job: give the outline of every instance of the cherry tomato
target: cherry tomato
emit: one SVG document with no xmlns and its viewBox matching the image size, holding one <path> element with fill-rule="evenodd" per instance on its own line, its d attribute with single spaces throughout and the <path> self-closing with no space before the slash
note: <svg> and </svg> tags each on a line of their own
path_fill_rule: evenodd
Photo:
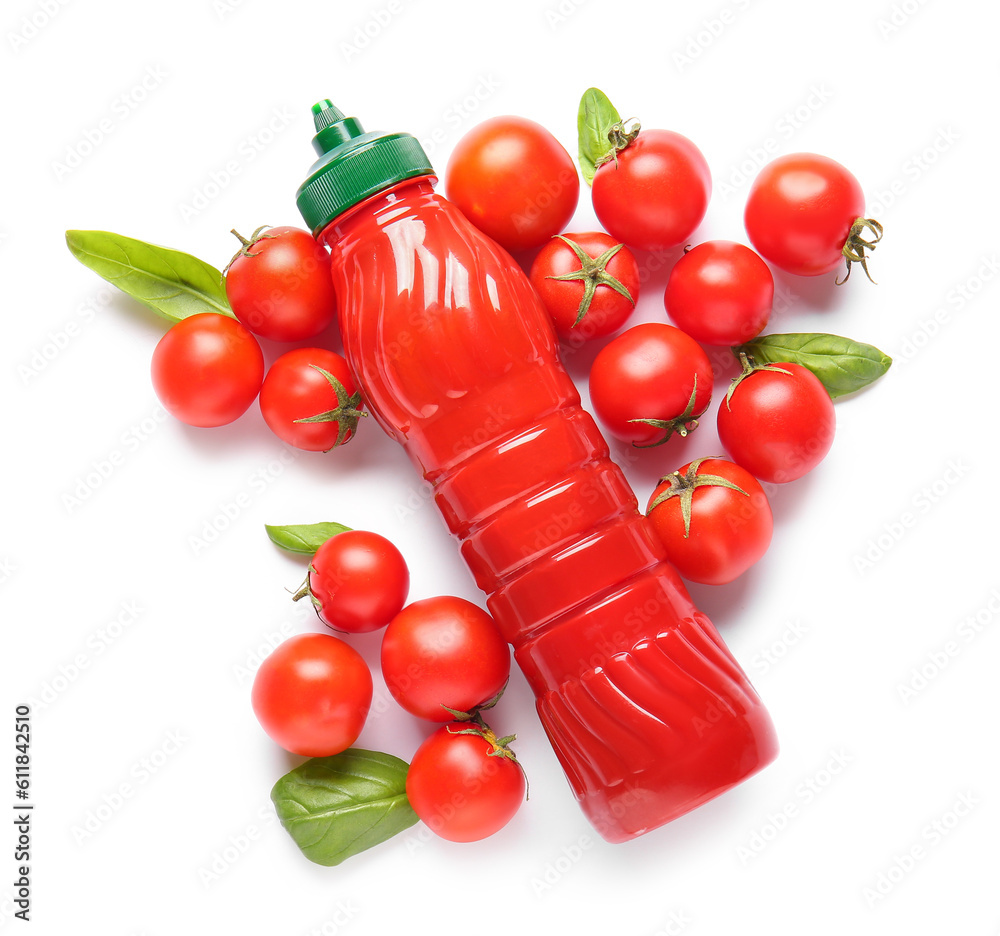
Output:
<svg viewBox="0 0 1000 936">
<path fill-rule="evenodd" d="M 258 394 L 264 375 L 264 359 L 259 344 L 246 328 L 231 317 L 217 313 L 200 313 L 178 321 L 163 335 L 153 352 L 151 369 L 153 386 L 159 400 L 171 415 L 192 426 L 213 427 L 230 423 L 246 411 Z"/>
<path fill-rule="evenodd" d="M 772 539 L 773 519 L 768 499 L 757 479 L 742 467 L 725 459 L 699 458 L 662 479 L 651 496 L 647 508 L 647 516 L 666 549 L 668 557 L 681 576 L 691 581 L 706 584 L 725 584 L 739 576 L 764 555 Z"/>
<path fill-rule="evenodd" d="M 311 559 L 308 578 L 308 592 L 321 620 L 335 630 L 353 633 L 370 632 L 386 626 L 403 609 L 409 589 L 409 570 L 399 550 L 385 537 L 369 531 L 349 530 L 335 535 L 322 544 Z"/>
<path fill-rule="evenodd" d="M 329 253 L 307 231 L 287 226 L 257 230 L 248 242 L 240 237 L 244 245 L 228 267 L 226 275 L 226 293 L 234 314 L 248 328 L 259 336 L 276 341 L 290 342 L 315 337 L 329 326 L 336 311 Z"/>
<path fill-rule="evenodd" d="M 497 832 L 513 818 L 525 798 L 526 784 L 522 770 L 505 745 L 487 728 L 483 734 L 460 733 L 477 727 L 467 722 L 453 722 L 437 730 L 424 741 L 413 756 L 406 778 L 406 795 L 416 814 L 440 837 L 455 842 L 477 841 Z"/>
<path fill-rule="evenodd" d="M 592 199 L 595 212 L 602 225 L 612 237 L 632 247 L 648 250 L 662 250 L 682 243 L 690 237 L 704 216 L 711 192 L 711 176 L 707 162 L 698 148 L 686 137 L 671 131 L 654 129 L 641 131 L 631 143 L 617 154 L 617 164 L 613 159 L 598 167 L 592 183 Z"/>
<path fill-rule="evenodd" d="M 611 334 L 623 325 L 634 309 L 639 292 L 639 269 L 634 257 L 627 247 L 602 232 L 588 232 L 579 234 L 556 235 L 537 255 L 530 270 L 530 279 L 552 319 L 559 335 L 565 339 L 575 335 L 586 340 Z"/>
<path fill-rule="evenodd" d="M 766 325 L 772 308 L 774 288 L 772 275 L 764 261 L 751 249 L 741 244 L 724 240 L 713 240 L 701 244 L 686 252 L 671 271 L 664 294 L 664 302 L 667 313 L 675 324 L 697 341 L 713 345 L 735 345 L 748 341 L 761 332 Z"/>
<path fill-rule="evenodd" d="M 533 121 L 513 116 L 499 116 L 480 123 L 459 140 L 447 164 L 445 182 L 447 196 L 473 224 L 509 251 L 527 250 L 539 246 L 564 229 L 575 211 L 579 196 L 579 178 L 573 159 L 549 131 Z"/>
<path fill-rule="evenodd" d="M 595 413 L 611 434 L 639 446 L 663 444 L 675 432 L 684 436 L 697 425 L 697 418 L 708 408 L 712 395 L 713 371 L 707 355 L 697 342 L 676 327 L 661 323 L 646 323 L 631 327 L 612 340 L 599 352 L 592 365 L 589 378 L 590 397 Z"/>
<path fill-rule="evenodd" d="M 308 451 L 325 452 L 352 439 L 364 406 L 344 358 L 335 352 L 319 348 L 302 348 L 290 351 L 277 358 L 268 370 L 260 391 L 260 407 L 265 422 L 278 437 L 294 447 Z"/>
<path fill-rule="evenodd" d="M 381 669 L 390 693 L 402 707 L 416 716 L 439 722 L 451 721 L 455 716 L 448 709 L 467 712 L 492 699 L 503 689 L 510 673 L 510 652 L 492 617 L 476 605 L 458 597 L 440 596 L 414 602 L 407 606 L 391 621 L 384 634 L 381 647 Z"/>
<path fill-rule="evenodd" d="M 743 374 L 735 381 L 729 398 L 720 405 L 717 424 L 720 441 L 732 459 L 761 480 L 779 483 L 795 480 L 814 468 L 825 456 L 831 447 L 835 432 L 835 413 L 831 398 L 817 377 L 805 367 L 794 363 L 776 363 L 753 369 L 745 365 Z"/>
<path fill-rule="evenodd" d="M 252 707 L 259 722 L 271 739 L 290 752 L 309 757 L 322 757 L 339 753 L 352 745 L 360 734 L 366 720 L 373 696 L 373 684 L 370 670 L 360 653 L 339 638 L 324 634 L 302 634 L 287 639 L 266 657 L 257 671 L 251 693 Z"/>
<path fill-rule="evenodd" d="M 812 276 L 829 272 L 846 261 L 849 274 L 852 262 L 860 262 L 868 273 L 863 249 L 872 247 L 880 239 L 882 229 L 878 222 L 863 217 L 865 205 L 863 192 L 857 180 L 845 167 L 833 160 L 817 154 L 797 153 L 780 157 L 765 165 L 752 184 L 744 213 L 745 228 L 753 246 L 768 261 L 789 273 Z M 871 241 L 864 240 L 862 236 L 865 226 L 876 235 Z"/>
</svg>

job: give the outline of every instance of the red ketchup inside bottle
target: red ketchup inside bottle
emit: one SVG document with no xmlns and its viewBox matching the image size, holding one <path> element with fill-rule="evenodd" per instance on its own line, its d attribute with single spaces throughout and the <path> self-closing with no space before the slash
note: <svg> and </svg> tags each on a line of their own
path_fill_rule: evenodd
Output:
<svg viewBox="0 0 1000 936">
<path fill-rule="evenodd" d="M 748 778 L 775 758 L 778 746 L 768 712 L 710 621 L 698 611 L 638 509 L 637 500 L 560 361 L 558 342 L 547 314 L 517 263 L 433 189 L 436 178 L 418 142 L 407 134 L 368 133 L 325 100 L 313 108 L 320 159 L 299 191 L 298 206 L 315 234 L 330 249 L 344 352 L 371 413 L 432 486 L 436 503 L 533 692 L 538 714 L 577 799 L 595 829 L 610 842 L 623 842 L 665 823 Z"/>
</svg>

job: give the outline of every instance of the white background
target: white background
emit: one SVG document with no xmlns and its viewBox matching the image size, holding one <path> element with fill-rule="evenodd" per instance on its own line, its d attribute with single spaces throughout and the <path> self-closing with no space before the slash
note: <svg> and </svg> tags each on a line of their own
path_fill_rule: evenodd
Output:
<svg viewBox="0 0 1000 936">
<path fill-rule="evenodd" d="M 119 0 L 11 0 L 0 19 L 4 120 L 0 220 L 4 448 L 0 550 L 3 615 L 0 804 L 13 803 L 13 705 L 33 700 L 31 909 L 36 933 L 391 933 L 426 917 L 439 933 L 528 931 L 725 934 L 755 923 L 772 932 L 996 934 L 1000 763 L 997 742 L 998 591 L 994 348 L 997 342 L 996 7 L 986 4 L 879 0 L 849 8 L 782 0 L 701 3 L 366 3 L 187 0 L 154 6 Z M 781 300 L 769 331 L 829 331 L 875 344 L 896 359 L 888 375 L 870 390 L 838 403 L 836 445 L 816 472 L 771 493 L 777 528 L 768 556 L 733 585 L 691 591 L 720 629 L 772 712 L 783 749 L 775 764 L 730 794 L 628 845 L 607 846 L 587 826 L 544 738 L 520 673 L 495 714 L 496 729 L 516 733 L 532 796 L 511 824 L 493 839 L 463 847 L 435 839 L 421 825 L 333 870 L 309 864 L 274 820 L 267 795 L 273 782 L 299 760 L 276 749 L 253 720 L 248 690 L 261 653 L 283 635 L 323 629 L 308 609 L 288 599 L 306 569 L 267 542 L 262 524 L 333 519 L 389 535 L 411 563 L 413 599 L 445 592 L 482 600 L 402 452 L 371 424 L 342 452 L 298 456 L 269 434 L 256 407 L 223 429 L 198 431 L 159 417 L 147 367 L 163 323 L 76 263 L 63 245 L 66 228 L 103 228 L 190 251 L 222 267 L 236 245 L 228 230 L 299 222 L 293 194 L 311 162 L 309 105 L 327 95 L 371 129 L 408 130 L 423 139 L 439 171 L 459 136 L 485 116 L 514 112 L 544 122 L 574 155 L 576 103 L 587 86 L 602 87 L 625 115 L 685 133 L 701 147 L 714 173 L 715 191 L 697 238 L 742 238 L 741 209 L 762 152 L 820 151 L 853 168 L 886 232 L 871 265 L 877 287 L 856 270 L 847 286 L 775 274 Z M 719 365 L 716 402 L 693 437 L 635 457 L 615 446 L 643 505 L 657 477 L 718 448 L 713 417 L 732 365 Z M 376 705 L 358 744 L 409 758 L 428 729 L 392 704 L 376 671 Z M 646 283 L 634 321 L 661 319 L 666 268 L 640 255 Z M 12 828 L 3 822 L 0 929 L 14 933 Z M 568 361 L 584 390 L 589 348 Z M 378 634 L 353 641 L 377 666 Z M 587 189 L 573 227 L 594 226 Z"/>
</svg>

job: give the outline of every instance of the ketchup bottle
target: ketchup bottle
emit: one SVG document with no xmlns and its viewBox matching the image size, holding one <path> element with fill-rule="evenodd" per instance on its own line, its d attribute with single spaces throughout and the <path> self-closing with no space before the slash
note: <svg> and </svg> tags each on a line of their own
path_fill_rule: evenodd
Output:
<svg viewBox="0 0 1000 936">
<path fill-rule="evenodd" d="M 314 235 L 330 249 L 344 353 L 373 418 L 398 442 L 433 489 L 434 499 L 536 697 L 537 712 L 577 799 L 596 830 L 610 842 L 625 841 L 661 825 L 723 792 L 767 765 L 778 753 L 772 722 L 756 693 L 709 620 L 698 611 L 639 510 L 635 496 L 560 362 L 558 343 L 548 315 L 516 262 L 433 189 L 436 178 L 420 143 L 407 133 L 369 133 L 326 100 L 314 106 L 316 163 L 297 194 L 297 205 Z"/>
</svg>

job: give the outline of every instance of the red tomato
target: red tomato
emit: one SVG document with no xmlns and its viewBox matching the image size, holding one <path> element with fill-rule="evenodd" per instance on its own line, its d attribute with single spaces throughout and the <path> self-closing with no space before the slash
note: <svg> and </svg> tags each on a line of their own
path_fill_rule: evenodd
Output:
<svg viewBox="0 0 1000 936">
<path fill-rule="evenodd" d="M 748 341 L 761 332 L 766 325 L 772 308 L 774 288 L 773 278 L 767 266 L 755 252 L 741 244 L 724 240 L 716 240 L 703 243 L 686 252 L 671 271 L 664 295 L 664 302 L 667 313 L 675 324 L 697 341 L 713 345 L 735 345 Z"/>
<path fill-rule="evenodd" d="M 671 130 L 641 130 L 635 140 L 617 154 L 617 161 L 606 162 L 597 169 L 592 184 L 592 197 L 594 209 L 602 225 L 612 237 L 633 247 L 648 250 L 662 250 L 684 242 L 690 237 L 704 216 L 711 192 L 711 174 L 704 156 L 689 139 Z"/>
<path fill-rule="evenodd" d="M 825 456 L 831 447 L 835 432 L 834 403 L 818 378 L 805 367 L 792 363 L 777 363 L 744 372 L 735 382 L 731 397 L 721 403 L 718 415 L 718 434 L 722 444 L 731 458 L 761 480 L 780 483 L 795 480 L 814 468 Z"/>
<path fill-rule="evenodd" d="M 409 589 L 409 570 L 399 550 L 386 538 L 378 534 L 361 530 L 350 530 L 335 535 L 322 544 L 311 559 L 308 580 L 308 591 L 321 620 L 335 630 L 353 633 L 370 632 L 386 626 L 403 609 Z"/>
<path fill-rule="evenodd" d="M 248 328 L 259 336 L 277 341 L 290 342 L 315 337 L 329 326 L 336 311 L 329 254 L 307 231 L 287 226 L 266 229 L 258 229 L 231 263 L 226 272 L 226 293 L 234 314 Z"/>
<path fill-rule="evenodd" d="M 497 832 L 513 818 L 525 798 L 526 784 L 522 770 L 509 751 L 487 728 L 484 735 L 461 733 L 475 727 L 466 722 L 454 722 L 439 729 L 428 737 L 417 750 L 408 769 L 406 784 L 407 797 L 417 815 L 440 837 L 455 842 L 477 841 Z"/>
<path fill-rule="evenodd" d="M 193 426 L 206 427 L 220 426 L 233 421 L 246 411 L 258 394 L 264 375 L 264 359 L 257 341 L 242 324 L 228 316 L 217 313 L 200 313 L 176 322 L 160 339 L 152 355 L 152 382 L 157 396 L 167 411 L 183 422 Z"/>
<path fill-rule="evenodd" d="M 527 250 L 539 246 L 564 229 L 575 211 L 579 196 L 579 179 L 573 159 L 549 131 L 533 121 L 513 116 L 499 116 L 480 123 L 459 140 L 447 164 L 445 182 L 447 196 L 473 224 L 509 251 Z"/>
<path fill-rule="evenodd" d="M 360 654 L 339 638 L 324 634 L 303 634 L 286 639 L 261 663 L 254 680 L 251 696 L 252 707 L 259 722 L 271 739 L 290 752 L 309 757 L 331 756 L 353 745 L 363 728 L 373 698 L 373 684 L 370 670 Z"/>
<path fill-rule="evenodd" d="M 457 597 L 441 596 L 417 601 L 404 608 L 390 623 L 384 634 L 381 647 L 381 670 L 390 692 L 402 707 L 416 716 L 439 722 L 451 721 L 455 716 L 447 710 L 467 712 L 492 699 L 503 689 L 510 673 L 510 652 L 492 617 L 473 603 Z"/>
<path fill-rule="evenodd" d="M 763 257 L 785 271 L 800 275 L 817 275 L 829 272 L 845 261 L 845 244 L 854 254 L 850 262 L 861 262 L 867 274 L 863 249 L 874 245 L 881 236 L 881 225 L 863 217 L 865 205 L 863 192 L 856 178 L 842 165 L 824 156 L 807 153 L 797 153 L 780 157 L 763 167 L 751 187 L 744 214 L 745 228 L 752 244 Z M 869 242 L 860 238 L 864 227 L 868 227 L 877 235 Z M 862 222 L 862 226 L 855 231 L 855 222 Z"/>
<path fill-rule="evenodd" d="M 335 352 L 319 348 L 302 348 L 287 352 L 274 361 L 267 373 L 260 391 L 260 407 L 265 422 L 277 436 L 292 446 L 308 451 L 325 452 L 353 438 L 363 405 L 344 358 Z"/>
<path fill-rule="evenodd" d="M 611 434 L 639 446 L 657 445 L 668 440 L 674 431 L 684 436 L 697 425 L 697 419 L 708 407 L 712 397 L 713 371 L 706 353 L 693 339 L 676 327 L 660 323 L 645 323 L 629 328 L 606 345 L 592 363 L 589 380 L 591 402 L 596 414 Z"/>
<path fill-rule="evenodd" d="M 566 338 L 577 336 L 584 340 L 609 335 L 623 325 L 634 309 L 639 292 L 639 270 L 633 254 L 622 244 L 602 232 L 588 232 L 579 234 L 556 235 L 537 255 L 531 267 L 530 280 L 541 298 L 560 336 Z"/>
<path fill-rule="evenodd" d="M 773 519 L 767 496 L 757 480 L 741 466 L 724 459 L 700 458 L 661 480 L 651 496 L 647 508 L 648 519 L 664 545 L 670 560 L 681 576 L 691 581 L 706 584 L 725 584 L 735 579 L 763 556 L 772 539 Z"/>
</svg>

